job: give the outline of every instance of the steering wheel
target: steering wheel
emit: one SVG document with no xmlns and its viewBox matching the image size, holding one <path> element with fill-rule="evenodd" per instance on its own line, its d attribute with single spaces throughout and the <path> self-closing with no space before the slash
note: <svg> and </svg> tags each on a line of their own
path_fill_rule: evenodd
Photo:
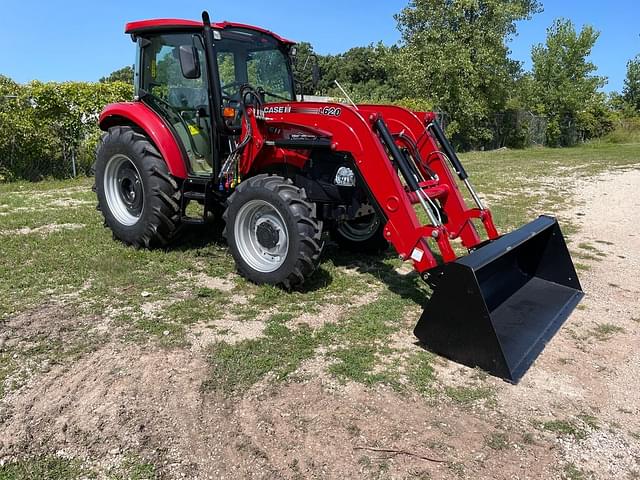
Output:
<svg viewBox="0 0 640 480">
<path fill-rule="evenodd" d="M 225 90 L 235 87 L 239 87 L 243 85 L 245 83 L 237 81 L 235 81 L 221 86 L 221 90 L 224 95 L 222 96 L 229 100 L 231 99 L 233 95 Z"/>
</svg>

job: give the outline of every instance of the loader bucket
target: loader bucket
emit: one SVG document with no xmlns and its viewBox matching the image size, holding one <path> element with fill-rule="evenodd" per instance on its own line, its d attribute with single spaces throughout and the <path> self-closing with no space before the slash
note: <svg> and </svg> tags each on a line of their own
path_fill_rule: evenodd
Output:
<svg viewBox="0 0 640 480">
<path fill-rule="evenodd" d="M 477 367 L 513 383 L 517 383 L 577 305 L 584 295 L 558 223 L 554 218 L 542 216 L 534 221 L 476 250 L 467 256 L 442 266 L 431 281 L 433 293 L 414 331 L 419 340 L 429 349 L 454 361 L 473 367 Z"/>
</svg>

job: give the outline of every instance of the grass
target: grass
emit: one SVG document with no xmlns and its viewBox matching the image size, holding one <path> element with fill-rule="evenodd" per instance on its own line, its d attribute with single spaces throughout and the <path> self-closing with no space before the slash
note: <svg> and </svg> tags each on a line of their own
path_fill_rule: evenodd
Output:
<svg viewBox="0 0 640 480">
<path fill-rule="evenodd" d="M 241 393 L 268 374 L 272 375 L 277 379 L 285 379 L 299 367 L 302 361 L 313 356 L 314 350 L 317 344 L 311 331 L 306 327 L 294 332 L 282 325 L 272 324 L 267 328 L 265 337 L 257 339 L 247 340 L 235 345 L 223 342 L 212 345 L 209 350 L 208 357 L 212 368 L 209 380 L 204 385 L 205 389 L 217 390 L 229 394 Z"/>
<path fill-rule="evenodd" d="M 128 455 L 119 466 L 113 468 L 109 471 L 108 480 L 151 480 L 159 477 L 156 467 L 152 464 L 145 461 L 136 455 Z"/>
<path fill-rule="evenodd" d="M 456 402 L 463 405 L 470 405 L 481 400 L 493 401 L 495 396 L 495 391 L 492 387 L 478 386 L 461 386 L 457 387 L 447 386 L 445 389 L 445 394 L 450 398 Z"/>
<path fill-rule="evenodd" d="M 428 397 L 434 395 L 436 379 L 432 354 L 421 351 L 409 354 L 390 347 L 390 339 L 397 330 L 410 328 L 416 313 L 430 293 L 416 275 L 399 275 L 394 271 L 402 263 L 392 255 L 384 257 L 360 257 L 329 248 L 318 270 L 301 291 L 288 293 L 270 286 L 256 286 L 233 275 L 234 264 L 217 232 L 204 229 L 189 230 L 183 239 L 167 250 L 135 250 L 113 240 L 94 207 L 96 198 L 90 189 L 92 179 L 83 178 L 75 180 L 0 184 L 0 234 L 25 227 L 35 228 L 53 224 L 79 224 L 79 229 L 54 231 L 48 234 L 3 235 L 0 244 L 0 321 L 47 303 L 50 298 L 65 298 L 65 307 L 77 317 L 97 315 L 111 317 L 122 340 L 156 344 L 169 348 L 183 348 L 188 342 L 190 328 L 196 323 L 215 328 L 215 321 L 232 312 L 239 322 L 267 317 L 265 333 L 261 338 L 214 345 L 207 351 L 212 373 L 206 387 L 237 394 L 269 375 L 284 381 L 306 360 L 325 350 L 329 373 L 343 381 L 357 381 L 369 385 L 383 383 L 399 389 L 407 387 Z M 602 143 L 567 149 L 534 149 L 468 153 L 461 156 L 481 196 L 489 196 L 495 221 L 502 231 L 512 230 L 542 213 L 561 213 L 571 201 L 569 194 L 573 176 L 586 177 L 609 170 L 637 165 L 640 145 L 617 145 Z M 50 356 L 54 362 L 71 361 L 107 339 L 103 336 L 84 341 L 53 340 L 47 349 L 44 337 L 28 350 L 13 352 L 19 360 L 29 356 Z M 319 312 L 328 304 L 344 306 L 344 317 L 315 329 L 290 325 L 286 322 L 300 314 Z M 452 385 L 443 394 L 462 405 L 494 400 L 494 392 L 490 388 Z M 0 356 L 0 394 L 16 371 L 15 360 L 4 352 Z M 372 285 L 380 286 L 381 293 L 368 304 L 353 310 L 347 305 L 370 290 Z M 578 244 L 581 259 L 597 259 L 600 252 L 593 244 Z M 227 279 L 232 288 L 223 290 L 203 285 L 202 277 Z M 595 337 L 603 340 L 620 331 L 605 323 L 594 330 Z M 575 232 L 575 225 L 562 224 L 565 234 Z M 167 302 L 149 314 L 149 304 Z M 589 265 L 576 263 L 577 269 L 587 270 Z M 346 273 L 345 267 L 358 271 L 358 275 Z M 558 179 L 553 184 L 545 183 L 550 178 Z M 236 302 L 238 296 L 244 297 L 246 302 Z"/>
<path fill-rule="evenodd" d="M 435 372 L 433 365 L 434 355 L 428 352 L 417 352 L 412 355 L 407 362 L 408 368 L 407 376 L 410 383 L 415 389 L 419 393 L 425 396 L 434 396 L 435 394 L 434 386 L 435 380 Z"/>
<path fill-rule="evenodd" d="M 593 336 L 599 341 L 606 341 L 616 334 L 625 332 L 625 328 L 613 324 L 607 323 L 597 324 L 593 329 L 589 331 L 589 336 Z"/>
<path fill-rule="evenodd" d="M 152 480 L 158 478 L 158 473 L 154 465 L 143 460 L 136 455 L 128 455 L 121 464 L 110 468 L 105 476 L 99 476 L 95 470 L 74 459 L 69 459 L 56 456 L 47 456 L 27 458 L 16 462 L 6 463 L 0 467 L 0 480 L 81 480 L 103 478 L 110 480 Z"/>
<path fill-rule="evenodd" d="M 26 459 L 13 463 L 8 463 L 0 467 L 0 480 L 69 480 L 89 478 L 96 478 L 95 474 L 91 471 L 87 469 L 78 461 L 65 459 L 53 456 L 46 456 L 46 457 Z"/>
<path fill-rule="evenodd" d="M 314 356 L 317 348 L 340 345 L 327 354 L 331 364 L 328 371 L 339 379 L 355 381 L 367 384 L 384 383 L 400 388 L 396 372 L 374 371 L 380 357 L 391 352 L 384 342 L 391 334 L 399 329 L 404 317 L 403 313 L 410 302 L 399 295 L 389 292 L 371 303 L 353 310 L 337 323 L 329 323 L 313 331 L 305 325 L 293 330 L 283 324 L 292 317 L 282 313 L 272 316 L 269 320 L 262 338 L 245 340 L 235 344 L 221 342 L 210 346 L 208 358 L 211 366 L 211 375 L 204 388 L 231 394 L 240 392 L 261 380 L 269 373 L 275 381 L 287 380 L 293 372 L 299 368 L 302 362 Z M 410 368 L 410 378 L 420 383 L 417 372 Z M 430 358 L 430 354 L 423 352 L 423 358 Z M 420 364 L 421 369 L 427 368 Z"/>
<path fill-rule="evenodd" d="M 586 435 L 583 429 L 582 429 L 575 423 L 571 421 L 563 420 L 553 420 L 542 423 L 542 429 L 561 435 L 571 436 L 577 439 L 583 439 Z"/>
<path fill-rule="evenodd" d="M 494 450 L 504 450 L 508 448 L 509 443 L 507 435 L 504 433 L 498 432 L 494 432 L 485 439 L 485 441 L 488 447 Z"/>
<path fill-rule="evenodd" d="M 617 144 L 640 143 L 640 122 L 636 119 L 625 119 L 620 122 L 615 130 L 609 133 L 602 138 L 595 142 L 602 143 Z"/>
<path fill-rule="evenodd" d="M 568 149 L 536 148 L 520 150 L 506 150 L 483 152 L 474 152 L 461 155 L 462 160 L 481 196 L 490 196 L 490 203 L 496 224 L 504 230 L 515 228 L 543 213 L 557 214 L 563 212 L 571 201 L 568 197 L 572 181 L 572 176 L 589 177 L 616 168 L 623 168 L 638 164 L 639 145 L 588 144 Z M 575 225 L 563 223 L 562 227 L 564 235 L 570 235 L 575 232 Z M 556 178 L 554 184 L 545 186 L 540 183 L 552 177 Z"/>
<path fill-rule="evenodd" d="M 5 391 L 7 388 L 6 384 L 18 368 L 18 366 L 10 350 L 4 350 L 0 352 L 0 399 L 4 398 Z"/>
<path fill-rule="evenodd" d="M 598 421 L 597 417 L 587 414 L 583 413 L 579 415 L 578 414 L 577 418 L 586 424 L 589 428 L 593 430 L 597 430 L 600 429 L 599 421 Z"/>
<path fill-rule="evenodd" d="M 531 445 L 535 443 L 535 438 L 533 433 L 529 432 L 525 432 L 521 434 L 522 440 L 523 443 L 527 445 Z"/>
<path fill-rule="evenodd" d="M 577 467 L 574 463 L 569 463 L 564 465 L 561 477 L 564 480 L 586 480 L 589 478 L 584 470 Z"/>
<path fill-rule="evenodd" d="M 554 433 L 561 436 L 570 436 L 578 440 L 586 438 L 590 431 L 601 429 L 597 418 L 585 413 L 578 415 L 576 419 L 560 420 L 552 420 L 544 422 L 534 422 L 537 428 Z"/>
</svg>

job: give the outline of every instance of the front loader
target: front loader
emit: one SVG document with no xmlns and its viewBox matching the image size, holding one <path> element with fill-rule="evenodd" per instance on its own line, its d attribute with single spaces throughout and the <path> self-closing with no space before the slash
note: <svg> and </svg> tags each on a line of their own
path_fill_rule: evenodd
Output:
<svg viewBox="0 0 640 480">
<path fill-rule="evenodd" d="M 152 20 L 129 23 L 126 29 L 138 47 L 135 75 L 136 100 L 107 106 L 100 116 L 100 127 L 105 131 L 96 156 L 96 190 L 99 208 L 115 237 L 137 247 L 165 246 L 185 224 L 204 223 L 209 216 L 226 223 L 224 233 L 239 273 L 253 282 L 279 285 L 286 289 L 298 288 L 317 268 L 326 236 L 355 252 L 376 252 L 391 244 L 402 260 L 409 261 L 434 291 L 413 332 L 428 349 L 469 366 L 476 367 L 514 383 L 519 380 L 579 302 L 583 293 L 557 221 L 544 215 L 510 234 L 499 235 L 490 213 L 475 191 L 464 168 L 432 112 L 414 112 L 395 106 L 306 102 L 297 100 L 293 70 L 296 44 L 263 29 L 235 23 L 211 23 L 205 11 L 202 22 L 179 20 Z M 202 216 L 195 219 L 186 213 L 191 201 L 202 205 Z M 458 240 L 469 253 L 459 258 L 451 243 Z M 465 202 L 461 189 L 466 189 L 473 206 Z"/>
</svg>

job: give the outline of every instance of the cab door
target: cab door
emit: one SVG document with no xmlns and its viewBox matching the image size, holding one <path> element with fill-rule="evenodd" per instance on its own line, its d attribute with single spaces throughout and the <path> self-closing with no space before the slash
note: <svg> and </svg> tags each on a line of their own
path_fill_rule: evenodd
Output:
<svg viewBox="0 0 640 480">
<path fill-rule="evenodd" d="M 189 170 L 192 175 L 211 175 L 213 166 L 211 109 L 206 71 L 206 59 L 201 35 L 180 33 L 182 34 L 163 34 L 148 36 L 142 39 L 141 80 L 141 99 L 163 117 L 172 128 L 182 144 L 189 160 Z M 187 78 L 183 73 L 180 54 L 180 48 L 187 49 L 195 49 L 200 67 L 197 78 Z"/>
</svg>

